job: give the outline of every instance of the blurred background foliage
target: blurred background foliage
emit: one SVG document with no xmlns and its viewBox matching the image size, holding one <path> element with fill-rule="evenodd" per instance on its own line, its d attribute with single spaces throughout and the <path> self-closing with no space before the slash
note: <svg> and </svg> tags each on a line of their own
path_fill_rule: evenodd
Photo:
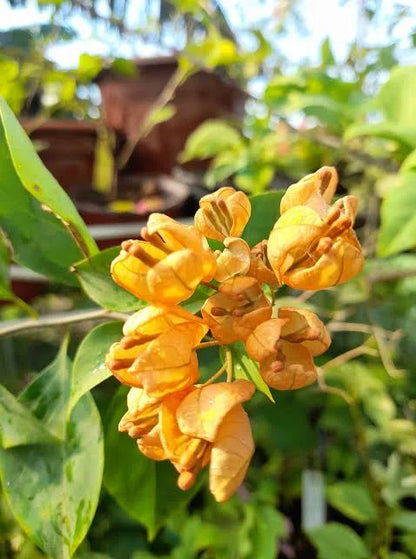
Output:
<svg viewBox="0 0 416 559">
<path fill-rule="evenodd" d="M 309 306 L 326 322 L 334 340 L 329 352 L 322 360 L 319 384 L 296 392 L 274 393 L 275 406 L 259 393 L 249 406 L 257 447 L 246 482 L 235 498 L 223 505 L 215 504 L 203 485 L 191 496 L 174 491 L 174 473 L 167 468 L 155 470 L 136 451 L 134 442 L 116 432 L 117 419 L 124 413 L 124 393 L 111 378 L 93 391 L 104 425 L 106 455 L 103 490 L 91 528 L 75 557 L 79 559 L 137 559 L 166 558 L 271 559 L 275 558 L 364 559 L 403 559 L 416 557 L 416 126 L 415 5 L 390 1 L 386 17 L 385 2 L 366 0 L 359 2 L 357 33 L 342 60 L 334 54 L 329 37 L 322 37 L 319 57 L 292 61 L 290 50 L 280 47 L 283 36 L 295 41 L 314 23 L 305 21 L 302 1 L 276 1 L 268 25 L 235 29 L 226 16 L 225 3 L 195 0 L 143 1 L 132 17 L 132 1 L 37 0 L 40 9 L 50 10 L 50 24 L 0 32 L 0 91 L 17 115 L 35 115 L 40 119 L 55 116 L 100 119 L 100 106 L 93 80 L 108 64 L 129 76 L 135 67 L 124 58 L 82 54 L 76 68 L 64 69 L 48 58 L 51 46 L 72 41 L 76 32 L 65 22 L 80 12 L 93 26 L 103 26 L 123 41 L 134 35 L 163 52 L 172 47 L 190 73 L 204 67 L 236 80 L 246 94 L 246 112 L 242 121 L 214 120 L 206 122 L 188 138 L 178 164 L 195 159 L 211 159 L 205 180 L 208 187 L 231 183 L 253 194 L 284 187 L 323 165 L 336 165 L 340 175 L 338 194 L 357 194 L 361 205 L 356 228 L 368 259 L 364 273 L 350 283 L 319 293 L 278 292 L 284 304 Z M 1 338 L 2 383 L 15 393 L 53 359 L 65 327 Z M 0 502 L 0 558 L 36 559 L 44 556 L 20 529 L 3 497 Z M 59 288 L 53 303 L 63 310 L 88 307 L 88 299 L 71 288 Z M 71 330 L 70 357 L 74 357 L 81 338 L 93 325 L 86 323 Z M 21 301 L 2 309 L 3 319 L 23 314 Z M 1 287 L 13 304 L 7 281 L 7 250 L 2 249 L 4 268 Z M 370 42 L 382 19 L 385 33 Z M 12 7 L 24 4 L 24 0 L 7 0 Z M 34 304 L 42 314 L 45 300 Z M 216 371 L 211 358 L 206 365 Z"/>
</svg>

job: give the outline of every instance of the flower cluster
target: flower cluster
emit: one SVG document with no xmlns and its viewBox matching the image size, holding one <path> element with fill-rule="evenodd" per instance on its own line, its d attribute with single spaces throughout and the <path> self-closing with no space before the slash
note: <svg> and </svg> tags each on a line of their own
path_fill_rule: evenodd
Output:
<svg viewBox="0 0 416 559">
<path fill-rule="evenodd" d="M 284 284 L 296 289 L 318 290 L 347 281 L 359 272 L 363 265 L 362 250 L 352 228 L 358 205 L 355 197 L 347 196 L 330 205 L 337 185 L 336 169 L 325 167 L 288 188 L 281 201 L 280 216 L 267 238 L 251 248 L 241 236 L 250 218 L 251 206 L 248 197 L 228 186 L 201 199 L 194 226 L 185 226 L 164 215 L 152 214 L 141 232 L 141 240 L 124 241 L 120 255 L 112 262 L 111 273 L 116 283 L 150 304 L 127 319 L 123 329 L 123 338 L 111 346 L 105 363 L 119 381 L 131 387 L 127 402 L 128 409 L 118 427 L 137 440 L 138 447 L 143 454 L 154 460 L 169 460 L 177 470 L 179 487 L 186 490 L 193 485 L 200 470 L 209 464 L 209 487 L 216 500 L 222 502 L 231 497 L 244 479 L 254 448 L 249 419 L 242 405 L 255 393 L 255 385 L 250 380 L 234 379 L 230 344 L 243 341 L 248 356 L 258 364 L 261 377 L 269 386 L 278 390 L 291 390 L 307 386 L 316 380 L 317 374 L 313 359 L 327 350 L 331 341 L 325 326 L 315 314 L 308 310 L 280 306 L 274 292 Z M 223 346 L 224 365 L 205 383 L 200 383 L 197 352 L 214 345 Z M 179 305 L 193 294 L 200 284 L 208 286 L 212 293 L 202 305 L 200 316 L 192 314 Z M 207 239 L 222 243 L 222 250 L 212 250 Z M 217 381 L 225 373 L 227 381 Z"/>
</svg>

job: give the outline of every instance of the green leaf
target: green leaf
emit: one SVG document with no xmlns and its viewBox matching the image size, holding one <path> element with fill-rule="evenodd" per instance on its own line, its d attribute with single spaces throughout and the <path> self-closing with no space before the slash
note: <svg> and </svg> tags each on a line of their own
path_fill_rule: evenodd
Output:
<svg viewBox="0 0 416 559">
<path fill-rule="evenodd" d="M 92 330 L 83 340 L 79 347 L 75 356 L 72 373 L 72 383 L 69 407 L 72 408 L 84 394 L 111 376 L 111 372 L 107 368 L 104 362 L 106 353 L 107 353 L 111 344 L 119 340 L 122 336 L 122 322 L 114 321 L 99 325 Z"/>
<path fill-rule="evenodd" d="M 154 126 L 169 120 L 176 114 L 176 107 L 172 104 L 168 104 L 154 110 L 149 116 L 148 119 L 149 126 Z"/>
<path fill-rule="evenodd" d="M 37 312 L 14 294 L 11 288 L 11 284 L 9 274 L 10 258 L 10 254 L 6 246 L 3 235 L 0 232 L 0 301 L 9 301 L 14 303 L 34 318 L 37 318 Z"/>
<path fill-rule="evenodd" d="M 79 58 L 79 62 L 77 72 L 77 76 L 79 80 L 83 83 L 88 83 L 92 81 L 97 75 L 103 67 L 103 60 L 101 56 L 95 55 L 91 55 L 86 53 L 82 53 Z"/>
<path fill-rule="evenodd" d="M 47 276 L 56 281 L 72 285 L 78 285 L 76 278 L 69 269 L 72 264 L 82 258 L 82 253 L 67 229 L 55 216 L 43 210 L 39 201 L 34 198 L 24 187 L 12 162 L 4 128 L 0 125 L 0 225 L 4 230 L 13 247 L 14 258 L 17 263 Z"/>
<path fill-rule="evenodd" d="M 385 122 L 373 123 L 353 124 L 346 129 L 344 136 L 345 141 L 361 136 L 370 136 L 383 138 L 389 140 L 393 140 L 412 148 L 416 146 L 416 132 L 415 128 L 407 123 L 401 123 L 386 121 Z"/>
<path fill-rule="evenodd" d="M 402 163 L 402 164 L 400 168 L 400 173 L 404 173 L 410 171 L 416 172 L 416 149 L 414 149 L 405 159 Z"/>
<path fill-rule="evenodd" d="M 395 514 L 392 519 L 392 522 L 394 526 L 404 531 L 416 532 L 416 512 L 401 511 Z"/>
<path fill-rule="evenodd" d="M 312 530 L 308 531 L 308 536 L 311 541 L 318 551 L 318 559 L 333 559 L 337 558 L 350 559 L 368 559 L 370 554 L 361 538 L 349 527 L 333 522 Z"/>
<path fill-rule="evenodd" d="M 95 242 L 90 235 L 86 226 L 66 192 L 61 188 L 55 179 L 43 164 L 26 134 L 7 104 L 4 99 L 0 98 L 0 123 L 5 142 L 6 142 L 9 161 L 19 179 L 21 184 L 27 191 L 67 224 L 79 244 L 88 254 L 94 254 L 97 250 Z"/>
<path fill-rule="evenodd" d="M 126 399 L 127 387 L 121 387 L 108 410 L 105 422 L 105 449 L 106 457 L 104 477 L 104 481 L 106 488 L 128 515 L 135 519 L 146 527 L 149 537 L 153 538 L 168 516 L 179 513 L 181 508 L 191 499 L 195 491 L 181 491 L 176 484 L 177 473 L 170 463 L 162 462 L 155 462 L 143 456 L 139 451 L 135 440 L 131 439 L 127 434 L 118 432 L 118 423 L 127 409 Z"/>
<path fill-rule="evenodd" d="M 38 375 L 34 379 L 24 390 L 19 396 L 19 401 L 29 409 L 37 419 L 39 419 L 52 435 L 56 436 L 59 440 L 64 440 L 66 430 L 68 402 L 71 380 L 71 362 L 67 356 L 68 338 L 67 336 L 63 342 L 56 358 Z"/>
<path fill-rule="evenodd" d="M 327 490 L 327 497 L 329 503 L 347 517 L 364 524 L 376 521 L 376 510 L 368 489 L 359 483 L 349 482 L 339 482 L 331 485 Z"/>
<path fill-rule="evenodd" d="M 322 42 L 321 49 L 321 64 L 324 66 L 330 66 L 334 64 L 335 63 L 335 59 L 331 48 L 329 36 Z"/>
<path fill-rule="evenodd" d="M 240 342 L 229 345 L 232 355 L 233 370 L 234 372 L 235 378 L 240 379 L 238 378 L 246 379 L 254 383 L 257 389 L 264 394 L 274 403 L 273 397 L 268 386 L 264 381 L 260 374 L 258 364 L 247 355 L 244 344 Z"/>
<path fill-rule="evenodd" d="M 93 256 L 74 265 L 74 269 L 80 281 L 82 287 L 88 296 L 102 307 L 113 311 L 128 312 L 140 309 L 147 304 L 123 289 L 114 282 L 110 273 L 110 268 L 112 260 L 120 253 L 120 247 L 114 247 L 104 250 Z"/>
<path fill-rule="evenodd" d="M 85 537 L 95 512 L 100 492 L 103 460 L 102 435 L 100 417 L 91 395 L 87 394 L 77 404 L 67 425 L 65 442 L 57 445 L 32 445 L 0 450 L 0 468 L 3 487 L 13 513 L 19 523 L 37 545 L 54 559 L 68 559 Z"/>
<path fill-rule="evenodd" d="M 242 238 L 246 240 L 249 245 L 253 246 L 264 239 L 268 239 L 270 233 L 275 223 L 280 216 L 280 201 L 285 191 L 274 191 L 261 194 L 250 197 L 251 206 L 252 210 L 250 219 L 243 233 Z"/>
<path fill-rule="evenodd" d="M 7 449 L 24 445 L 31 445 L 37 443 L 54 443 L 58 441 L 47 431 L 40 421 L 5 388 L 4 386 L 0 385 L 0 447 Z"/>
<path fill-rule="evenodd" d="M 241 142 L 239 133 L 232 127 L 224 121 L 215 119 L 211 119 L 206 121 L 197 128 L 187 139 L 184 150 L 180 156 L 180 162 L 183 163 L 196 158 L 203 159 L 212 157 L 226 150 L 234 147 Z"/>
<path fill-rule="evenodd" d="M 381 224 L 378 239 L 378 254 L 383 257 L 416 247 L 416 172 L 409 172 L 400 175 L 399 186 L 393 188 L 388 191 L 382 203 L 381 212 Z"/>
<path fill-rule="evenodd" d="M 255 523 L 251 538 L 252 546 L 250 556 L 257 559 L 275 559 L 278 551 L 278 539 L 285 534 L 285 521 L 284 516 L 271 505 L 262 504 L 252 508 L 255 515 Z"/>
<path fill-rule="evenodd" d="M 194 314 L 198 313 L 202 307 L 208 297 L 214 293 L 215 291 L 205 286 L 199 285 L 195 291 L 192 296 L 182 303 L 181 302 L 181 306 L 191 313 Z"/>
</svg>

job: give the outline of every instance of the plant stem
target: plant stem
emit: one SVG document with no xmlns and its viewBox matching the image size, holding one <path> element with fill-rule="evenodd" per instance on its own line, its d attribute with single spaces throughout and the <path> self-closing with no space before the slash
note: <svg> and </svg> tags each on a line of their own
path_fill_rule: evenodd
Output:
<svg viewBox="0 0 416 559">
<path fill-rule="evenodd" d="M 16 321 L 9 325 L 0 328 L 0 336 L 3 336 L 24 331 L 48 327 L 66 325 L 91 320 L 111 319 L 124 320 L 130 316 L 123 313 L 114 312 L 101 309 L 85 311 L 81 312 L 61 313 L 54 315 L 49 315 L 42 317 L 37 320 L 28 319 Z"/>
<path fill-rule="evenodd" d="M 213 347 L 221 345 L 217 340 L 211 340 L 213 341 L 202 342 L 196 346 L 195 350 L 202 349 L 210 347 Z"/>
<path fill-rule="evenodd" d="M 221 376 L 225 371 L 227 367 L 227 362 L 225 362 L 219 370 L 207 381 L 205 383 L 200 386 L 202 387 L 207 386 L 211 384 Z"/>
<path fill-rule="evenodd" d="M 123 169 L 128 162 L 138 142 L 150 132 L 154 124 L 153 118 L 157 111 L 167 105 L 174 95 L 178 86 L 180 86 L 187 78 L 190 74 L 191 70 L 178 66 L 177 70 L 174 72 L 164 88 L 157 98 L 149 111 L 139 126 L 133 139 L 128 138 L 126 143 L 121 150 L 116 163 L 117 169 L 119 170 Z"/>
<path fill-rule="evenodd" d="M 232 354 L 230 349 L 228 347 L 226 350 L 226 360 L 227 378 L 227 382 L 232 382 L 233 372 Z"/>
</svg>

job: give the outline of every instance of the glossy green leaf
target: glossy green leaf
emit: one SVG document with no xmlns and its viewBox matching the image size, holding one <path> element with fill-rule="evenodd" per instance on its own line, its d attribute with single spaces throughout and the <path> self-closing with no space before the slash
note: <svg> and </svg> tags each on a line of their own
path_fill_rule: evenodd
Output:
<svg viewBox="0 0 416 559">
<path fill-rule="evenodd" d="M 382 203 L 381 212 L 381 224 L 378 239 L 378 254 L 383 257 L 416 247 L 416 172 L 410 172 L 400 175 L 400 185 L 388 191 Z"/>
<path fill-rule="evenodd" d="M 55 179 L 43 164 L 26 134 L 7 104 L 4 99 L 0 98 L 0 125 L 4 136 L 1 140 L 6 142 L 9 161 L 13 168 L 23 187 L 33 196 L 48 208 L 68 225 L 72 234 L 87 253 L 92 254 L 98 250 L 86 226 L 68 195 L 59 185 Z"/>
<path fill-rule="evenodd" d="M 81 399 L 75 408 L 67 425 L 65 443 L 53 445 L 32 445 L 0 450 L 0 462 L 1 480 L 12 511 L 19 523 L 38 546 L 55 559 L 68 559 L 73 553 L 86 535 L 96 509 L 101 485 L 103 458 L 102 437 L 100 417 L 92 397 L 88 394 Z"/>
<path fill-rule="evenodd" d="M 308 536 L 311 541 L 318 551 L 318 559 L 333 559 L 337 558 L 350 559 L 369 559 L 370 554 L 363 541 L 350 527 L 333 522 L 307 532 Z"/>
<path fill-rule="evenodd" d="M 212 157 L 232 147 L 241 142 L 239 133 L 232 126 L 221 120 L 213 119 L 206 121 L 195 130 L 187 139 L 184 150 L 180 157 L 182 163 L 196 158 L 200 159 L 204 159 Z"/>
<path fill-rule="evenodd" d="M 49 432 L 61 440 L 64 440 L 65 436 L 67 420 L 68 402 L 71 380 L 71 362 L 67 356 L 68 338 L 67 336 L 63 342 L 56 358 L 38 375 L 34 379 L 24 390 L 19 396 L 19 401 L 39 419 Z"/>
<path fill-rule="evenodd" d="M 4 237 L 0 233 L 0 301 L 9 301 L 16 304 L 18 306 L 24 311 L 34 318 L 38 318 L 36 311 L 21 299 L 14 294 L 11 287 L 11 283 L 9 275 L 10 255 L 5 243 Z"/>
<path fill-rule="evenodd" d="M 250 219 L 244 231 L 242 236 L 251 247 L 265 239 L 267 240 L 272 229 L 280 214 L 280 201 L 285 191 L 273 191 L 250 197 L 252 211 Z"/>
<path fill-rule="evenodd" d="M 416 512 L 402 511 L 397 513 L 393 516 L 392 521 L 394 526 L 404 531 L 416 532 Z"/>
<path fill-rule="evenodd" d="M 192 296 L 185 301 L 181 303 L 181 306 L 190 312 L 190 313 L 195 314 L 199 312 L 208 297 L 214 293 L 214 291 L 207 287 L 200 285 L 195 291 Z"/>
<path fill-rule="evenodd" d="M 268 386 L 261 377 L 258 364 L 247 355 L 244 344 L 240 342 L 229 345 L 232 355 L 233 369 L 235 378 L 239 379 L 240 378 L 249 380 L 254 383 L 257 389 L 263 393 L 274 403 L 274 400 L 272 395 Z"/>
<path fill-rule="evenodd" d="M 71 409 L 83 395 L 109 377 L 111 373 L 105 365 L 104 360 L 111 344 L 119 340 L 122 336 L 122 322 L 118 321 L 114 321 L 99 325 L 92 330 L 83 340 L 78 348 L 74 361 L 72 373 L 72 382 L 70 400 L 69 405 Z"/>
<path fill-rule="evenodd" d="M 102 307 L 114 311 L 127 312 L 137 310 L 146 306 L 146 303 L 136 297 L 120 287 L 113 280 L 110 273 L 110 268 L 112 260 L 120 253 L 120 247 L 113 247 L 102 251 L 97 254 L 74 265 L 74 270 L 80 281 L 81 285 L 88 296 Z"/>
<path fill-rule="evenodd" d="M 0 385 L 0 447 L 7 449 L 24 445 L 31 445 L 37 443 L 53 443 L 57 441 L 38 419 L 7 390 L 4 386 Z"/>
<path fill-rule="evenodd" d="M 376 521 L 376 509 L 369 492 L 367 488 L 361 484 L 352 482 L 339 482 L 331 485 L 327 490 L 327 497 L 329 503 L 347 517 L 361 523 L 367 523 Z"/>
<path fill-rule="evenodd" d="M 383 138 L 389 140 L 394 140 L 411 148 L 416 146 L 416 133 L 415 128 L 407 123 L 401 123 L 386 121 L 385 122 L 373 123 L 353 124 L 346 129 L 344 136 L 345 140 L 349 140 L 361 136 L 370 136 Z"/>
<path fill-rule="evenodd" d="M 0 125 L 0 225 L 5 232 L 13 247 L 14 258 L 17 263 L 49 277 L 54 280 L 72 285 L 78 285 L 77 279 L 70 271 L 70 265 L 82 258 L 82 253 L 69 232 L 62 223 L 53 215 L 43 210 L 40 202 L 33 197 L 24 187 L 17 173 L 13 163 L 5 136 L 5 129 Z"/>
<path fill-rule="evenodd" d="M 278 553 L 278 546 L 279 540 L 285 533 L 285 520 L 283 515 L 271 505 L 263 504 L 251 508 L 255 518 L 251 539 L 252 546 L 251 553 L 252 558 L 261 559 L 275 559 Z"/>
<path fill-rule="evenodd" d="M 104 478 L 105 487 L 124 510 L 128 514 L 146 527 L 150 538 L 154 537 L 159 528 L 168 517 L 179 512 L 192 497 L 195 491 L 182 492 L 176 485 L 177 474 L 172 465 L 166 462 L 155 462 L 144 457 L 139 451 L 135 440 L 131 439 L 126 433 L 119 433 L 117 428 L 119 421 L 127 409 L 126 398 L 128 389 L 121 386 L 108 410 L 105 422 L 105 452 L 106 456 Z"/>
</svg>

